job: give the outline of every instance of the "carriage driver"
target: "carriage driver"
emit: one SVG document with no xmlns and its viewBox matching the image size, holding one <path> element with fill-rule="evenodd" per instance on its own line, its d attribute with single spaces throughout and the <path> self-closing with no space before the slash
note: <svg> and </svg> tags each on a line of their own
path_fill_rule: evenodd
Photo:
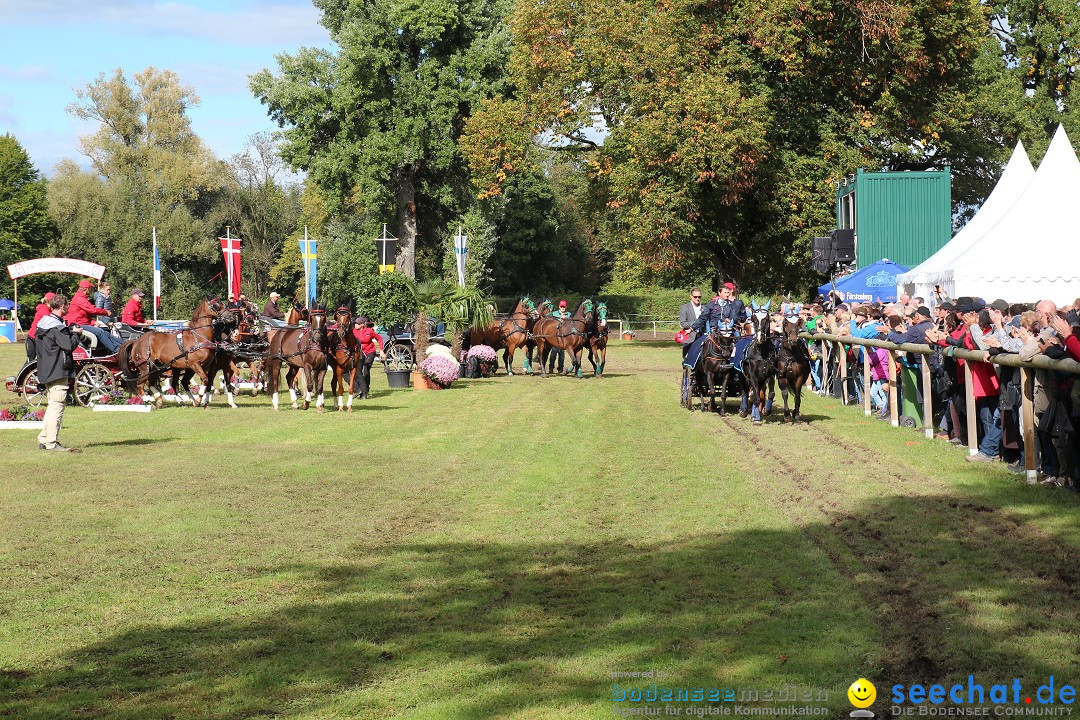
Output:
<svg viewBox="0 0 1080 720">
<path fill-rule="evenodd" d="M 81 326 L 86 331 L 94 335 L 102 346 L 106 348 L 110 354 L 116 353 L 121 341 L 102 329 L 93 324 L 92 318 L 97 315 L 107 315 L 108 311 L 97 307 L 91 302 L 89 296 L 92 285 L 91 280 L 84 279 L 79 282 L 77 291 L 71 301 L 69 310 L 64 319 L 69 324 Z"/>
<path fill-rule="evenodd" d="M 737 326 L 746 321 L 746 310 L 741 300 L 732 299 L 734 284 L 729 282 L 719 289 L 718 297 L 711 301 L 703 307 L 697 319 L 692 326 L 692 330 L 700 337 L 706 328 L 717 328 L 721 322 L 733 323 Z"/>
</svg>

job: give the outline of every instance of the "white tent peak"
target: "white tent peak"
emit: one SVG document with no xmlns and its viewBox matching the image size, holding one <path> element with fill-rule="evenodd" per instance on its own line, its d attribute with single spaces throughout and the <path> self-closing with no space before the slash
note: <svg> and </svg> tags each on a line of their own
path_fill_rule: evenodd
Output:
<svg viewBox="0 0 1080 720">
<path fill-rule="evenodd" d="M 934 285 L 946 282 L 943 272 L 950 268 L 953 260 L 973 245 L 1010 210 L 1018 198 L 1022 195 L 1036 173 L 1022 143 L 1018 141 L 996 185 L 972 219 L 947 243 L 934 254 L 912 270 L 896 277 L 900 290 L 914 296 L 930 298 Z"/>
<path fill-rule="evenodd" d="M 1080 207 L 1075 194 L 1080 186 L 1080 163 L 1063 127 L 1059 126 L 1042 162 L 1027 187 L 1007 212 L 967 249 L 955 257 L 941 273 L 942 281 L 954 296 L 1003 297 L 1014 303 L 1045 299 L 1068 302 L 1080 295 Z"/>
</svg>

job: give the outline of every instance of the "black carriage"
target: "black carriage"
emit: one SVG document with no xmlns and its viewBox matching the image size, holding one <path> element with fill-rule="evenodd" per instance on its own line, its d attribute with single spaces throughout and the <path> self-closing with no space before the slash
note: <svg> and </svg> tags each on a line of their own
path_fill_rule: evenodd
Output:
<svg viewBox="0 0 1080 720">
<path fill-rule="evenodd" d="M 395 324 L 388 328 L 379 328 L 379 334 L 383 341 L 385 356 L 385 367 L 390 370 L 410 370 L 414 360 L 414 323 Z M 432 319 L 429 323 L 429 342 L 450 346 L 450 342 L 445 339 L 446 323 Z"/>
</svg>

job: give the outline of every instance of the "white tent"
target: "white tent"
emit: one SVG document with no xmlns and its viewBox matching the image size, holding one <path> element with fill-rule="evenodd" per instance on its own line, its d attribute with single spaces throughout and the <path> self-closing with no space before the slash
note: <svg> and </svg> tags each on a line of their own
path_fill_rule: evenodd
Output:
<svg viewBox="0 0 1080 720">
<path fill-rule="evenodd" d="M 1039 168 L 1025 190 L 1008 211 L 970 247 L 955 257 L 941 273 L 942 284 L 951 289 L 954 297 L 973 296 L 988 299 L 1001 297 L 1011 302 L 1028 302 L 1049 298 L 1061 304 L 1070 303 L 1080 295 L 1080 164 L 1063 127 L 1059 126 Z"/>
<path fill-rule="evenodd" d="M 972 219 L 947 243 L 933 255 L 908 272 L 897 276 L 898 292 L 931 300 L 933 287 L 939 283 L 950 296 L 956 297 L 952 283 L 952 261 L 971 247 L 1009 211 L 1027 187 L 1035 173 L 1022 143 L 1018 142 L 1011 157 L 993 190 Z"/>
</svg>

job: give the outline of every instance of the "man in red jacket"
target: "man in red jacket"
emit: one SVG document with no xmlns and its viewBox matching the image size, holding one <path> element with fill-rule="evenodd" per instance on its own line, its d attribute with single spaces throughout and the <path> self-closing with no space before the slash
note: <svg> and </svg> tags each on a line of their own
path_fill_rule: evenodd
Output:
<svg viewBox="0 0 1080 720">
<path fill-rule="evenodd" d="M 71 301 L 69 310 L 64 319 L 69 325 L 78 326 L 97 337 L 100 345 L 107 349 L 110 354 L 116 353 L 121 341 L 95 325 L 93 318 L 100 315 L 108 315 L 108 311 L 97 307 L 91 302 L 89 295 L 93 284 L 88 280 L 84 279 L 79 282 L 78 289 Z"/>
<path fill-rule="evenodd" d="M 126 325 L 137 328 L 141 328 L 147 326 L 142 308 L 142 299 L 145 294 L 141 289 L 137 288 L 132 291 L 130 299 L 126 303 L 122 313 L 121 321 Z"/>
</svg>

